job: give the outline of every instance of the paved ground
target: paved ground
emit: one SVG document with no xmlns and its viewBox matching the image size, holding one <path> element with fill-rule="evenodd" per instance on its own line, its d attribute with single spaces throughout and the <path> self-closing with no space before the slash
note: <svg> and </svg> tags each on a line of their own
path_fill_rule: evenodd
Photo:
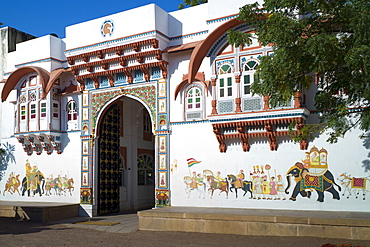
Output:
<svg viewBox="0 0 370 247">
<path fill-rule="evenodd" d="M 296 237 L 275 237 L 230 235 L 174 232 L 162 232 L 142 231 L 138 230 L 138 218 L 136 214 L 121 214 L 101 217 L 87 218 L 80 217 L 45 223 L 29 221 L 18 221 L 14 218 L 8 218 L 0 217 L 0 246 L 8 247 L 57 246 L 74 246 L 78 247 L 97 246 L 117 246 L 128 247 L 132 246 L 149 247 L 170 247 L 184 246 L 188 247 L 197 246 L 257 246 L 255 247 L 264 246 L 272 247 L 277 246 L 290 247 L 311 247 L 320 246 L 329 243 L 333 246 L 370 246 L 370 241 L 361 241 L 304 237 L 300 238 Z M 95 221 L 102 221 L 110 223 L 116 222 L 117 224 L 109 226 L 75 224 L 79 222 L 90 220 Z"/>
</svg>

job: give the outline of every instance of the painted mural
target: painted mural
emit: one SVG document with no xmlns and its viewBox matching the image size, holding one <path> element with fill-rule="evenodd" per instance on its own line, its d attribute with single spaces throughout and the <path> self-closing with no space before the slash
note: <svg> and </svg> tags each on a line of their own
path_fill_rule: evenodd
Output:
<svg viewBox="0 0 370 247">
<path fill-rule="evenodd" d="M 314 146 L 305 155 L 302 159 L 286 169 L 285 173 L 279 173 L 271 164 L 259 165 L 255 165 L 241 169 L 237 174 L 229 173 L 223 173 L 209 169 L 197 170 L 196 167 L 201 161 L 191 158 L 187 159 L 188 170 L 189 174 L 183 177 L 183 181 L 185 185 L 185 192 L 190 199 L 191 194 L 196 194 L 200 198 L 207 198 L 211 199 L 215 196 L 222 197 L 227 199 L 233 194 L 233 198 L 244 197 L 253 200 L 285 200 L 296 201 L 298 197 L 304 197 L 309 199 L 316 198 L 318 202 L 324 202 L 326 197 L 336 200 L 340 200 L 341 196 L 365 199 L 370 187 L 370 179 L 366 177 L 353 177 L 345 172 L 336 177 L 329 169 L 327 149 L 319 149 Z M 318 195 L 313 197 L 313 192 Z"/>
<path fill-rule="evenodd" d="M 21 174 L 16 174 L 15 172 L 11 172 L 5 184 L 3 192 L 0 189 L 0 193 L 4 196 L 7 194 L 30 197 L 40 196 L 72 196 L 74 189 L 74 180 L 66 175 L 59 174 L 55 176 L 54 174 L 50 174 L 47 176 L 39 169 L 37 165 L 31 165 L 30 161 L 26 159 L 25 168 L 25 173 L 23 177 L 21 177 Z"/>
<path fill-rule="evenodd" d="M 15 158 L 14 154 L 15 150 L 15 145 L 12 145 L 7 142 L 2 144 L 2 148 L 0 150 L 0 181 L 2 181 L 4 177 L 5 173 L 5 172 L 10 164 L 14 163 L 15 165 Z"/>
<path fill-rule="evenodd" d="M 364 200 L 366 199 L 366 195 L 370 190 L 370 181 L 369 177 L 354 177 L 349 174 L 345 172 L 340 175 L 338 179 L 343 188 L 342 195 L 342 196 L 347 198 L 348 199 L 353 196 L 356 199 L 361 198 Z"/>
<path fill-rule="evenodd" d="M 272 168 L 270 164 L 253 166 L 253 170 L 249 171 L 249 178 L 247 178 L 243 169 L 237 174 L 223 174 L 219 171 L 215 172 L 211 170 L 207 169 L 199 173 L 190 171 L 190 168 L 201 162 L 194 159 L 193 157 L 187 160 L 190 175 L 184 177 L 184 182 L 186 187 L 185 190 L 189 198 L 191 193 L 196 192 L 199 194 L 199 198 L 205 198 L 207 197 L 212 198 L 216 191 L 218 195 L 222 195 L 228 198 L 230 193 L 234 194 L 235 198 L 248 195 L 248 199 L 263 200 L 286 200 L 283 181 L 281 175 L 276 173 L 276 170 L 271 170 Z"/>
</svg>

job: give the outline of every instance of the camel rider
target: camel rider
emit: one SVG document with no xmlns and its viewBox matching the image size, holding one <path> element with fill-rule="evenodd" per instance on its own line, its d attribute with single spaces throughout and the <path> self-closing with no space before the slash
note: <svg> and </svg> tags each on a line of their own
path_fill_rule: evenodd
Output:
<svg viewBox="0 0 370 247">
<path fill-rule="evenodd" d="M 14 174 L 14 172 L 11 172 L 8 179 L 7 183 L 11 185 L 12 185 L 16 184 L 16 180 Z"/>
</svg>

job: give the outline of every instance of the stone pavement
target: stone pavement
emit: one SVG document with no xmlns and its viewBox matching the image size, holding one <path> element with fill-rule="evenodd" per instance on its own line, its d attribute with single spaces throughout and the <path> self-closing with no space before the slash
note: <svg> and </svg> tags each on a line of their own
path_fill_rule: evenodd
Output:
<svg viewBox="0 0 370 247">
<path fill-rule="evenodd" d="M 131 233 L 137 231 L 139 228 L 139 218 L 137 213 L 129 213 L 127 214 L 114 214 L 102 216 L 92 217 L 76 217 L 54 221 L 46 222 L 49 224 L 61 224 L 66 227 L 90 229 L 115 233 Z M 88 222 L 92 224 L 79 224 L 79 223 Z M 110 223 L 120 223 L 118 224 L 108 224 Z M 106 223 L 106 225 L 103 224 Z"/>
<path fill-rule="evenodd" d="M 229 214 L 234 218 L 253 217 L 246 215 L 244 211 L 237 211 L 229 209 L 189 208 L 181 208 L 172 207 L 168 208 L 140 211 L 138 213 L 115 214 L 93 217 L 75 217 L 53 221 L 41 222 L 26 220 L 16 220 L 16 218 L 0 217 L 0 246 L 14 247 L 25 246 L 29 247 L 54 246 L 92 247 L 96 246 L 149 247 L 176 247 L 180 246 L 193 247 L 209 247 L 229 245 L 260 247 L 271 246 L 298 247 L 316 247 L 327 246 L 346 247 L 353 246 L 370 247 L 370 240 L 345 239 L 338 233 L 335 239 L 326 237 L 324 233 L 319 237 L 277 236 L 264 236 L 242 235 L 235 231 L 231 234 L 207 233 L 196 232 L 180 231 L 175 227 L 168 231 L 149 231 L 139 228 L 139 214 L 152 214 L 165 213 L 171 219 L 176 215 L 178 219 L 189 217 L 200 217 L 221 219 Z M 288 212 L 290 211 L 279 212 L 264 209 L 264 213 L 253 220 L 263 220 L 262 216 L 281 220 L 284 213 L 294 216 L 302 216 L 303 212 L 298 211 Z M 369 221 L 368 214 L 356 214 L 357 217 L 364 217 Z M 350 215 L 338 215 L 332 214 L 331 218 L 346 217 Z M 255 215 L 263 211 L 247 210 L 251 214 Z M 92 225 L 78 223 L 88 221 L 97 223 Z M 314 216 L 318 217 L 326 212 L 322 212 Z M 156 226 L 161 227 L 161 223 L 157 222 Z M 231 229 L 238 230 L 232 226 Z M 103 226 L 102 223 L 109 223 Z M 360 222 L 362 218 L 357 218 Z M 324 245 L 328 243 L 332 245 Z"/>
</svg>

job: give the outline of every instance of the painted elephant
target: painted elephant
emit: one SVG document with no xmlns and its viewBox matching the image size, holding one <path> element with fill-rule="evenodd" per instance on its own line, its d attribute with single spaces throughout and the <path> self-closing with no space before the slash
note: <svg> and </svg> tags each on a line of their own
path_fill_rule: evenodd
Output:
<svg viewBox="0 0 370 247">
<path fill-rule="evenodd" d="M 27 176 L 23 178 L 22 183 L 22 196 L 24 196 L 26 191 L 27 191 L 29 197 L 31 192 L 33 193 L 32 197 L 33 196 L 38 192 L 41 197 L 44 192 L 45 179 L 44 175 L 39 171 L 36 172 L 31 174 L 25 175 Z"/>
<path fill-rule="evenodd" d="M 337 186 L 339 191 L 341 191 L 341 187 L 336 183 L 333 175 L 330 171 L 326 171 L 323 175 L 318 176 L 314 176 L 311 174 L 309 174 L 309 169 L 305 168 L 303 164 L 298 162 L 288 170 L 287 175 L 287 181 L 288 183 L 284 193 L 289 194 L 290 183 L 290 177 L 293 176 L 296 181 L 296 185 L 293 190 L 290 200 L 295 201 L 299 193 L 302 197 L 306 197 L 310 198 L 311 194 L 310 190 L 315 189 L 318 195 L 318 201 L 323 203 L 324 199 L 324 191 L 328 191 L 333 195 L 333 199 L 340 200 L 340 196 L 334 186 L 335 185 Z"/>
</svg>

